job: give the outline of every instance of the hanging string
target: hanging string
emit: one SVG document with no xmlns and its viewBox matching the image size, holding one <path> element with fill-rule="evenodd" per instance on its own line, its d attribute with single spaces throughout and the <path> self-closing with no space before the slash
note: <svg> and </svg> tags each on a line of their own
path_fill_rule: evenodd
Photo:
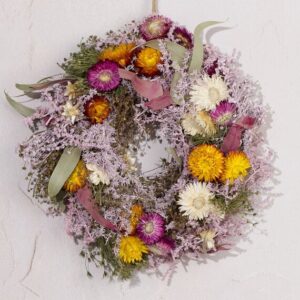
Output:
<svg viewBox="0 0 300 300">
<path fill-rule="evenodd" d="M 158 14 L 158 0 L 152 0 L 152 13 L 154 14 Z"/>
</svg>

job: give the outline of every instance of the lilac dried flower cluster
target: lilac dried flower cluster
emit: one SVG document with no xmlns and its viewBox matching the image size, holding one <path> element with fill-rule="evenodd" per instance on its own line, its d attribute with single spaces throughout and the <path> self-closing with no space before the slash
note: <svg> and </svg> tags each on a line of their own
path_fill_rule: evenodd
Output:
<svg viewBox="0 0 300 300">
<path fill-rule="evenodd" d="M 157 268 L 161 263 L 175 261 L 184 257 L 201 259 L 202 253 L 212 253 L 231 248 L 235 241 L 251 229 L 251 221 L 268 200 L 266 182 L 272 175 L 273 171 L 271 163 L 274 157 L 263 136 L 263 126 L 268 116 L 268 109 L 261 103 L 260 87 L 249 77 L 244 75 L 240 67 L 236 53 L 227 56 L 210 44 L 205 45 L 203 67 L 192 73 L 188 71 L 194 44 L 198 42 L 187 29 L 162 16 L 152 16 L 140 22 L 133 22 L 117 32 L 110 31 L 104 39 L 92 37 L 83 46 L 78 56 L 74 55 L 62 66 L 66 73 L 39 91 L 41 103 L 32 115 L 26 118 L 26 123 L 33 132 L 31 137 L 19 145 L 19 152 L 29 170 L 35 189 L 47 190 L 51 184 L 50 177 L 59 165 L 60 156 L 68 147 L 79 149 L 80 157 L 74 166 L 72 174 L 68 174 L 60 192 L 50 199 L 47 195 L 39 195 L 41 201 L 48 204 L 50 213 L 63 212 L 67 232 L 77 240 L 82 240 L 84 255 L 96 261 L 99 256 L 106 271 L 125 277 L 142 263 L 148 263 L 149 268 Z M 145 177 L 136 169 L 134 152 L 144 140 L 150 140 L 154 138 L 165 139 L 169 145 L 173 157 L 168 161 L 163 161 L 161 169 L 154 177 Z M 147 97 L 140 91 L 156 82 L 172 101 L 160 109 L 153 108 L 151 102 L 161 100 Z M 147 41 L 156 41 L 160 57 L 159 63 L 153 67 L 153 59 L 143 50 Z M 173 59 L 165 40 L 181 46 L 185 53 L 180 63 Z M 160 73 L 149 78 L 149 73 L 142 74 L 135 69 L 137 60 L 143 71 L 156 67 Z M 129 145 L 128 150 L 121 146 L 120 135 L 130 131 L 131 126 L 135 136 L 125 136 Z M 81 198 L 80 191 L 86 188 L 91 191 L 92 199 Z M 236 145 L 232 140 L 234 134 L 239 133 L 241 138 Z M 100 55 L 105 49 L 107 60 L 99 61 Z M 171 86 L 175 73 L 178 78 L 176 85 Z M 128 50 L 127 44 L 136 45 L 135 50 Z M 179 208 L 184 205 L 187 210 L 184 215 Z M 249 119 L 255 120 L 254 125 L 246 123 Z M 216 165 L 215 170 L 209 167 L 210 163 Z M 94 60 L 88 68 L 82 67 Z M 113 224 L 118 230 L 110 230 Z"/>
</svg>

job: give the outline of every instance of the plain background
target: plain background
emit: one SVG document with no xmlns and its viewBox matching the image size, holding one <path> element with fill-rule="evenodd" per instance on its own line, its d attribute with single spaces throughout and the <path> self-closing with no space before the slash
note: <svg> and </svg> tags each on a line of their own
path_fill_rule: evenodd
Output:
<svg viewBox="0 0 300 300">
<path fill-rule="evenodd" d="M 108 29 L 116 29 L 131 20 L 145 17 L 151 10 L 150 0 L 0 0 L 0 89 L 1 93 L 0 112 L 0 300 L 71 299 L 75 300 L 88 299 L 236 299 L 300 299 L 299 260 L 300 247 L 299 232 L 300 209 L 299 184 L 299 135 L 300 87 L 299 83 L 300 51 L 300 5 L 298 0 L 160 0 L 160 12 L 185 25 L 191 30 L 200 22 L 208 20 L 228 20 L 226 24 L 233 28 L 213 35 L 212 42 L 229 54 L 235 48 L 242 52 L 241 60 L 244 70 L 260 82 L 266 105 L 270 105 L 274 114 L 271 128 L 268 132 L 268 140 L 279 156 L 275 165 L 281 172 L 275 192 L 282 194 L 275 199 L 274 205 L 264 213 L 264 220 L 246 240 L 238 244 L 237 248 L 229 254 L 223 254 L 199 264 L 192 262 L 185 268 L 179 264 L 171 282 L 143 274 L 132 282 L 110 282 L 101 278 L 100 272 L 94 272 L 94 279 L 87 278 L 83 259 L 78 255 L 79 249 L 65 233 L 63 219 L 48 218 L 22 194 L 18 187 L 23 181 L 23 175 L 20 171 L 21 163 L 15 153 L 15 146 L 29 134 L 20 117 L 5 103 L 2 91 L 6 89 L 15 96 L 14 82 L 31 83 L 60 71 L 56 64 L 75 49 L 78 40 L 91 34 L 103 35 Z"/>
</svg>

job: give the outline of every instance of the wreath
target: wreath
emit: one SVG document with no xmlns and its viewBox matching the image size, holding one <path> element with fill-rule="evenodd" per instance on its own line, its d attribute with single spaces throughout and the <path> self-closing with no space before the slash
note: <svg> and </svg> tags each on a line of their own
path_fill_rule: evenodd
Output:
<svg viewBox="0 0 300 300">
<path fill-rule="evenodd" d="M 28 190 L 36 200 L 46 206 L 50 215 L 64 215 L 67 233 L 82 244 L 81 254 L 86 260 L 104 268 L 104 274 L 129 279 L 138 269 L 155 270 L 160 264 L 171 261 L 175 263 L 184 257 L 199 259 L 204 253 L 212 255 L 218 251 L 230 249 L 238 238 L 247 232 L 255 223 L 255 217 L 264 202 L 258 194 L 264 191 L 265 182 L 271 175 L 270 158 L 272 154 L 264 142 L 261 133 L 266 111 L 260 100 L 260 91 L 256 83 L 242 73 L 236 54 L 226 55 L 210 44 L 202 44 L 201 36 L 204 29 L 219 23 L 211 21 L 199 24 L 193 35 L 184 27 L 161 15 L 152 15 L 139 22 L 132 22 L 117 32 L 109 31 L 104 39 L 94 36 L 80 43 L 78 52 L 72 54 L 60 64 L 64 74 L 46 78 L 35 84 L 16 84 L 23 95 L 40 102 L 34 109 L 5 95 L 8 101 L 25 119 L 33 134 L 19 146 L 19 155 L 24 161 L 27 172 Z M 141 172 L 137 157 L 141 144 L 155 139 L 166 141 L 168 145 L 169 158 L 162 159 L 158 171 L 153 175 L 146 175 Z"/>
</svg>

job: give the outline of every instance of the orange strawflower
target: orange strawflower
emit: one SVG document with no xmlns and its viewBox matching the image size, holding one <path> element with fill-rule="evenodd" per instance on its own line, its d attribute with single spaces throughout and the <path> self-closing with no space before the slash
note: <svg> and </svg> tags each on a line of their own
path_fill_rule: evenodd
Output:
<svg viewBox="0 0 300 300">
<path fill-rule="evenodd" d="M 87 175 L 88 177 L 88 172 L 84 163 L 82 160 L 80 160 L 77 165 L 76 167 L 64 185 L 64 189 L 68 191 L 73 193 L 84 187 L 86 183 Z"/>
<path fill-rule="evenodd" d="M 199 181 L 203 181 L 207 182 L 214 181 L 218 180 L 222 174 L 224 169 L 224 161 L 225 159 L 223 153 L 219 149 L 212 145 L 199 145 L 194 148 L 189 155 L 188 160 L 188 168 L 194 177 L 198 178 Z"/>
<path fill-rule="evenodd" d="M 162 57 L 161 52 L 155 49 L 146 47 L 139 52 L 137 56 L 137 60 L 135 62 L 136 67 L 139 68 L 139 72 L 144 75 L 151 76 L 153 76 L 159 73 L 158 65 L 162 63 Z"/>
<path fill-rule="evenodd" d="M 131 234 L 134 234 L 138 223 L 143 213 L 143 207 L 141 205 L 137 204 L 136 204 L 132 206 L 131 211 L 131 215 L 130 219 L 131 231 L 130 229 Z"/>
<path fill-rule="evenodd" d="M 85 115 L 89 118 L 92 123 L 103 123 L 104 120 L 109 116 L 110 110 L 109 103 L 107 99 L 103 97 L 97 96 L 95 96 L 92 100 L 88 101 L 85 106 Z"/>
<path fill-rule="evenodd" d="M 105 49 L 101 52 L 99 58 L 101 61 L 108 60 L 118 63 L 120 67 L 126 67 L 131 61 L 133 53 L 133 49 L 137 46 L 133 43 L 124 44 L 126 43 L 116 46 L 112 46 Z"/>
</svg>

